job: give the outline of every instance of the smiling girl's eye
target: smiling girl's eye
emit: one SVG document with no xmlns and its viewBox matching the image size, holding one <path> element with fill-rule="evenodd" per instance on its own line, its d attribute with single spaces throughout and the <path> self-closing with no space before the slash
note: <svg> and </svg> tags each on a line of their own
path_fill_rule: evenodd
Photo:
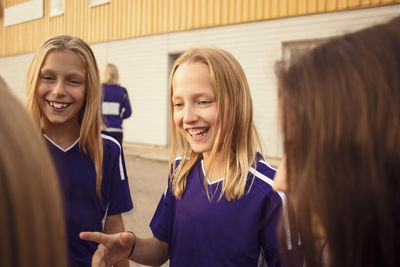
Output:
<svg viewBox="0 0 400 267">
<path fill-rule="evenodd" d="M 175 102 L 177 103 L 174 103 L 174 107 L 177 107 L 178 108 L 183 106 L 183 104 L 179 102 Z"/>
<path fill-rule="evenodd" d="M 207 100 L 206 100 L 199 101 L 199 104 L 202 105 L 206 105 L 211 103 L 212 102 Z"/>
<path fill-rule="evenodd" d="M 49 75 L 48 75 L 41 75 L 41 79 L 45 80 L 46 81 L 50 81 L 55 79 L 51 76 Z"/>
<path fill-rule="evenodd" d="M 78 80 L 70 80 L 69 82 L 73 84 L 74 84 L 78 85 L 82 83 Z"/>
</svg>

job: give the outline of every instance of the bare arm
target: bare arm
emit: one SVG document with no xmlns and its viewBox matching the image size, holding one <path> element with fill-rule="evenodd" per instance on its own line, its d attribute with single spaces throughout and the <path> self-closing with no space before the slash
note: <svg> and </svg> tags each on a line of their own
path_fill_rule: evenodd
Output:
<svg viewBox="0 0 400 267">
<path fill-rule="evenodd" d="M 168 243 L 162 241 L 154 237 L 144 239 L 140 238 L 136 238 L 136 242 L 134 251 L 131 256 L 130 259 L 136 262 L 141 264 L 155 266 L 159 266 L 163 264 L 167 261 L 169 256 L 168 253 Z"/>
<path fill-rule="evenodd" d="M 124 223 L 123 222 L 122 216 L 121 214 L 117 214 L 115 215 L 107 216 L 104 227 L 104 233 L 112 234 L 121 232 L 125 231 Z M 117 264 L 114 266 L 119 267 L 129 267 L 129 260 L 126 259 L 121 261 Z"/>
<path fill-rule="evenodd" d="M 130 257 L 130 259 L 139 263 L 142 264 L 154 266 L 159 266 L 166 262 L 168 258 L 168 243 L 161 241 L 154 237 L 144 239 L 140 238 L 136 238 L 130 233 L 126 232 L 114 234 L 107 234 L 96 232 L 83 232 L 79 235 L 81 239 L 92 241 L 100 244 L 93 257 L 92 262 L 92 267 L 109 267 L 127 258 L 131 250 L 133 244 L 135 243 L 135 247 L 134 251 Z"/>
</svg>

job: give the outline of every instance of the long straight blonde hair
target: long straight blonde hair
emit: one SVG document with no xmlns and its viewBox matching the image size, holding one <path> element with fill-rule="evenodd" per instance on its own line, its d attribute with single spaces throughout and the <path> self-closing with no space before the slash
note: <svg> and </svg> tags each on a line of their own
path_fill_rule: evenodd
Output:
<svg viewBox="0 0 400 267">
<path fill-rule="evenodd" d="M 0 139 L 2 143 L 0 153 L 0 266 L 16 266 L 23 267 L 36 266 L 49 267 L 56 266 L 67 267 L 67 255 L 65 229 L 61 196 L 57 173 L 38 126 L 32 120 L 18 99 L 14 97 L 0 76 L 0 119 L 2 126 L 0 130 Z"/>
<path fill-rule="evenodd" d="M 27 109 L 31 112 L 36 123 L 40 124 L 42 113 L 39 107 L 36 91 L 38 78 L 43 64 L 49 54 L 55 50 L 59 51 L 68 50 L 72 51 L 78 54 L 86 65 L 86 96 L 85 103 L 81 111 L 81 121 L 79 137 L 79 146 L 81 151 L 86 154 L 89 154 L 94 162 L 96 173 L 96 192 L 100 198 L 100 193 L 102 177 L 103 151 L 103 146 L 101 136 L 101 131 L 103 124 L 101 114 L 101 92 L 98 66 L 93 52 L 88 44 L 79 38 L 67 35 L 60 35 L 51 38 L 44 42 L 37 50 L 28 69 L 26 82 L 27 98 Z"/>
<path fill-rule="evenodd" d="M 229 201 L 236 200 L 242 197 L 245 193 L 249 168 L 252 165 L 256 165 L 256 154 L 259 149 L 261 153 L 261 144 L 253 120 L 253 106 L 249 86 L 244 72 L 241 66 L 231 53 L 217 48 L 192 48 L 181 55 L 176 61 L 172 69 L 169 82 L 170 110 L 171 121 L 173 121 L 174 107 L 172 103 L 173 91 L 173 81 L 175 73 L 178 67 L 185 63 L 199 63 L 207 65 L 210 71 L 211 84 L 215 94 L 218 108 L 217 118 L 218 124 L 216 138 L 210 154 L 210 163 L 205 169 L 212 167 L 216 154 L 221 153 L 225 155 L 223 164 L 225 168 L 224 178 L 220 197 L 224 196 Z M 172 165 L 170 182 L 175 196 L 180 199 L 185 191 L 188 174 L 197 161 L 201 158 L 201 154 L 191 150 L 190 145 L 177 129 L 176 125 L 172 124 L 170 163 Z M 180 164 L 176 166 L 175 160 L 178 155 L 183 155 Z M 228 112 L 224 112 L 226 104 Z M 207 191 L 206 179 L 204 185 Z"/>
</svg>

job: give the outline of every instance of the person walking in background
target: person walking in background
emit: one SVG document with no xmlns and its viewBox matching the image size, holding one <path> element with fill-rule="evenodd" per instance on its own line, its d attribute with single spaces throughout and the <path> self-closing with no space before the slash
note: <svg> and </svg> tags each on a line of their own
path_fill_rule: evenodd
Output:
<svg viewBox="0 0 400 267">
<path fill-rule="evenodd" d="M 306 267 L 380 266 L 391 267 L 400 266 L 400 195 L 400 16 L 388 22 L 328 40 L 325 44 L 320 45 L 288 67 L 282 64 L 277 66 L 279 104 L 285 154 L 274 184 L 276 190 L 285 191 L 288 201 L 294 212 L 294 218 L 291 222 L 293 237 L 299 236 L 303 247 Z M 298 238 L 292 238 L 293 245 L 298 242 Z M 289 250 L 284 260 L 292 256 Z"/>
<path fill-rule="evenodd" d="M 138 263 L 157 266 L 162 264 L 169 258 L 171 267 L 204 266 L 258 267 L 265 263 L 272 267 L 281 266 L 276 232 L 282 204 L 280 196 L 272 190 L 272 182 L 275 172 L 262 158 L 260 141 L 253 120 L 253 106 L 250 91 L 244 71 L 237 60 L 227 51 L 214 48 L 195 48 L 187 51 L 177 59 L 172 69 L 169 86 L 172 128 L 172 138 L 170 159 L 171 169 L 168 186 L 161 198 L 150 225 L 154 237 L 143 239 L 129 233 L 121 233 L 112 235 L 84 232 L 80 236 L 84 239 L 101 243 L 93 258 L 92 266 L 110 266 L 128 257 Z"/>
<path fill-rule="evenodd" d="M 56 266 L 67 267 L 66 239 L 60 190 L 56 170 L 39 129 L 29 116 L 21 103 L 11 92 L 2 77 L 0 77 L 0 120 L 1 124 L 0 139 L 2 143 L 0 153 L 0 266 L 7 266 L 29 267 L 33 266 L 52 267 Z"/>
<path fill-rule="evenodd" d="M 120 86 L 119 81 L 119 73 L 117 68 L 114 64 L 108 63 L 104 69 L 102 75 L 101 80 L 103 92 L 102 114 L 104 122 L 107 128 L 106 130 L 112 134 L 119 142 L 121 145 L 123 140 L 123 120 L 130 117 L 132 113 L 130 102 L 126 88 Z"/>
<path fill-rule="evenodd" d="M 44 42 L 37 50 L 28 69 L 27 80 L 27 107 L 42 132 L 56 165 L 63 193 L 66 216 L 66 224 L 68 236 L 68 246 L 69 266 L 90 266 L 92 256 L 97 247 L 95 243 L 89 242 L 79 239 L 79 232 L 88 230 L 112 233 L 124 231 L 124 225 L 121 214 L 132 209 L 132 205 L 122 148 L 117 140 L 101 132 L 103 124 L 101 118 L 101 90 L 98 67 L 93 53 L 89 45 L 81 39 L 67 35 L 59 35 L 51 38 Z M 129 261 L 122 262 L 117 266 L 129 266 Z"/>
</svg>

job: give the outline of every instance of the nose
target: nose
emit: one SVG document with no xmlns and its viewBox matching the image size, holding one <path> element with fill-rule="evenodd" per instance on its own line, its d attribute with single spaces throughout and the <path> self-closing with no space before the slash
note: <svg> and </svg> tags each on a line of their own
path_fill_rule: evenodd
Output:
<svg viewBox="0 0 400 267">
<path fill-rule="evenodd" d="M 189 104 L 190 105 L 185 105 L 184 112 L 183 122 L 186 124 L 189 124 L 197 120 L 198 118 L 197 114 L 196 109 L 194 106 Z"/>
<path fill-rule="evenodd" d="M 64 96 L 66 95 L 66 91 L 64 86 L 65 86 L 62 80 L 58 80 L 54 85 L 53 89 L 52 90 L 52 94 L 56 96 Z"/>
<path fill-rule="evenodd" d="M 286 156 L 284 156 L 281 161 L 280 163 L 277 171 L 274 178 L 273 189 L 276 191 L 286 192 L 287 190 L 287 173 Z"/>
</svg>

